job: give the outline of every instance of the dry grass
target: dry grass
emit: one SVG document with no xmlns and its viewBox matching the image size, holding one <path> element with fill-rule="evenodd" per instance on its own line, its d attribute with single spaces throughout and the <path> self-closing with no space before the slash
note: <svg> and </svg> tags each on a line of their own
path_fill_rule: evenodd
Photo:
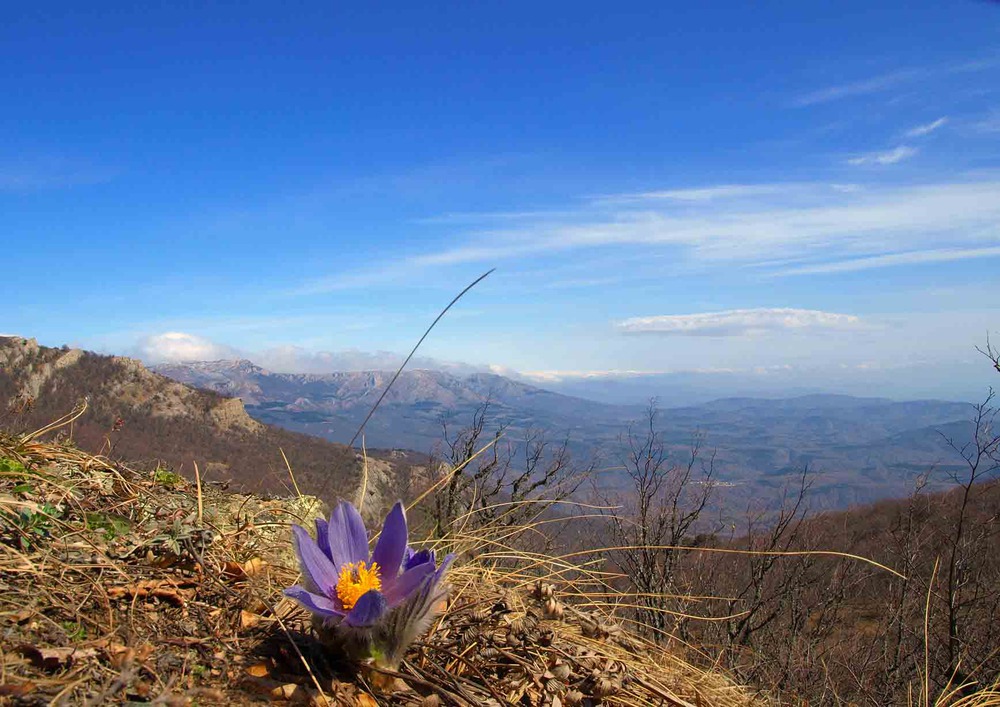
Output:
<svg viewBox="0 0 1000 707">
<path fill-rule="evenodd" d="M 46 444 L 37 437 L 0 437 L 0 528 L 0 705 L 192 704 L 521 705 L 660 705 L 716 707 L 768 704 L 767 699 L 732 683 L 720 672 L 696 668 L 620 624 L 622 608 L 636 599 L 609 590 L 611 577 L 575 557 L 519 551 L 516 534 L 534 532 L 544 521 L 516 529 L 478 528 L 471 521 L 448 542 L 466 558 L 451 573 L 452 599 L 431 636 L 412 650 L 397 676 L 360 671 L 323 652 L 308 634 L 308 617 L 280 593 L 298 578 L 287 526 L 323 509 L 309 497 L 270 499 L 230 493 L 217 486 L 196 484 L 162 471 L 139 472 L 69 447 Z M 950 704 L 972 707 L 1000 704 L 997 692 L 982 692 L 978 698 L 958 697 Z"/>
</svg>

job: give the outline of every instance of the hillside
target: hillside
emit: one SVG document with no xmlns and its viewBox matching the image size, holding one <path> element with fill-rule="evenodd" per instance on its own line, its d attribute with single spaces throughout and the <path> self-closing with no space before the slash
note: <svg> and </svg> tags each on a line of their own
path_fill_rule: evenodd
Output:
<svg viewBox="0 0 1000 707">
<path fill-rule="evenodd" d="M 947 593 L 934 559 L 947 556 L 962 495 L 932 494 L 824 515 L 797 525 L 772 556 L 766 527 L 745 538 L 700 540 L 738 554 L 684 553 L 674 594 L 665 596 L 672 634 L 660 642 L 633 609 L 644 601 L 616 570 L 615 555 L 561 543 L 560 557 L 516 549 L 537 540 L 535 530 L 492 553 L 499 527 L 484 526 L 419 544 L 457 550 L 463 561 L 451 571 L 452 597 L 430 635 L 411 648 L 396 681 L 336 660 L 309 629 L 309 616 L 279 592 L 298 578 L 287 526 L 325 512 L 308 497 L 263 497 L 158 478 L 66 445 L 31 442 L 0 429 L 0 622 L 5 650 L 0 653 L 0 705 L 109 704 L 215 705 L 276 704 L 383 706 L 483 705 L 743 707 L 806 704 L 932 704 L 936 707 L 989 707 L 1000 698 L 991 686 L 998 673 L 995 645 L 998 565 L 996 553 L 981 552 L 995 540 L 1000 484 L 974 487 L 969 524 L 974 544 L 963 548 L 962 651 L 969 651 L 971 670 L 956 678 L 947 669 Z M 932 697 L 923 700 L 925 635 Z M 831 548 L 854 552 L 887 564 L 881 568 L 856 557 L 830 554 Z M 776 557 L 789 549 L 821 552 Z M 745 639 L 738 628 L 751 618 Z"/>
<path fill-rule="evenodd" d="M 286 493 L 292 484 L 280 450 L 285 451 L 299 487 L 305 492 L 323 492 L 329 499 L 356 489 L 361 476 L 361 462 L 356 452 L 343 445 L 260 423 L 249 416 L 239 401 L 210 391 L 194 389 L 149 371 L 134 359 L 103 356 L 79 350 L 41 347 L 31 339 L 0 338 L 0 414 L 4 423 L 23 431 L 38 429 L 74 410 L 86 400 L 86 413 L 59 434 L 70 437 L 80 448 L 133 460 L 148 466 L 163 465 L 190 477 L 196 462 L 206 480 L 232 483 L 235 488 L 250 492 Z M 405 454 L 372 459 L 370 493 L 379 494 L 393 488 L 399 475 L 409 473 Z"/>
<path fill-rule="evenodd" d="M 741 507 L 748 498 L 778 498 L 781 488 L 805 466 L 818 474 L 812 502 L 819 508 L 839 508 L 908 493 L 915 477 L 933 467 L 944 473 L 955 469 L 957 460 L 938 431 L 966 434 L 972 405 L 934 400 L 898 402 L 886 399 L 828 395 L 810 395 L 782 400 L 727 398 L 700 405 L 662 409 L 659 418 L 665 441 L 675 460 L 685 457 L 695 436 L 703 435 L 706 447 L 715 451 L 718 478 L 726 483 L 729 504 Z M 572 451 L 582 459 L 597 453 L 606 467 L 619 466 L 619 435 L 644 413 L 642 407 L 609 405 L 555 393 L 492 374 L 458 376 L 439 371 L 404 371 L 365 432 L 370 447 L 404 447 L 428 452 L 441 440 L 443 419 L 458 427 L 470 423 L 475 410 L 489 398 L 493 420 L 510 424 L 508 434 L 516 436 L 532 426 L 558 438 L 569 437 Z M 161 365 L 155 370 L 184 383 L 242 399 L 249 414 L 258 420 L 335 441 L 348 441 L 391 377 L 391 373 L 374 371 L 311 375 L 274 373 L 243 360 Z M 613 470 L 602 475 L 602 483 L 614 487 L 621 479 Z"/>
<path fill-rule="evenodd" d="M 715 617 L 718 621 L 678 620 L 673 629 L 699 645 L 724 646 L 721 662 L 742 680 L 763 686 L 782 685 L 790 704 L 914 704 L 907 696 L 924 676 L 946 704 L 981 687 L 1000 682 L 1000 558 L 995 551 L 1000 535 L 1000 465 L 995 438 L 977 473 L 982 482 L 969 484 L 969 471 L 950 490 L 931 493 L 923 490 L 904 498 L 814 515 L 785 513 L 786 526 L 757 524 L 748 516 L 730 532 L 700 542 L 740 553 L 752 551 L 757 555 L 692 553 L 680 560 L 675 582 L 689 592 L 730 598 L 698 605 L 699 613 Z M 798 553 L 774 561 L 766 552 L 786 550 Z M 679 611 L 690 604 L 681 599 L 665 607 Z M 859 564 L 858 556 L 879 564 Z"/>
<path fill-rule="evenodd" d="M 371 707 L 544 705 L 548 707 L 674 705 L 680 707 L 764 707 L 770 703 L 716 671 L 698 668 L 617 622 L 614 605 L 601 596 L 579 597 L 558 571 L 532 570 L 537 587 L 526 586 L 521 573 L 483 555 L 489 533 L 464 536 L 457 550 L 470 557 L 450 570 L 451 595 L 429 635 L 410 648 L 398 673 L 345 662 L 310 629 L 310 616 L 280 591 L 300 578 L 292 550 L 290 523 L 308 524 L 324 511 L 308 497 L 265 498 L 186 483 L 165 485 L 147 475 L 66 446 L 27 442 L 0 431 L 0 621 L 4 650 L 0 652 L 0 705 L 290 705 Z M 507 558 L 530 570 L 534 557 L 506 552 Z"/>
</svg>

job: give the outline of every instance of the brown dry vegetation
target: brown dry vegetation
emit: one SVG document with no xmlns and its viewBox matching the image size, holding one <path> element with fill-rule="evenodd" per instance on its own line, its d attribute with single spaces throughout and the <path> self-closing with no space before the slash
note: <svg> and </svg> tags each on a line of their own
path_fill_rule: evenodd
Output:
<svg viewBox="0 0 1000 707">
<path fill-rule="evenodd" d="M 927 493 L 923 477 L 910 497 L 836 513 L 809 515 L 810 473 L 806 470 L 786 492 L 778 513 L 768 511 L 767 499 L 749 507 L 741 519 L 713 520 L 709 502 L 714 491 L 712 464 L 695 444 L 688 464 L 674 464 L 667 458 L 653 407 L 644 426 L 629 431 L 623 441 L 623 464 L 633 486 L 612 509 L 601 511 L 608 523 L 593 534 L 610 545 L 608 563 L 623 575 L 614 585 L 621 595 L 634 597 L 631 616 L 652 638 L 702 664 L 723 666 L 742 681 L 772 692 L 788 703 L 881 705 L 954 701 L 1000 683 L 1000 475 L 1000 415 L 992 390 L 974 410 L 968 439 L 948 439 L 956 462 L 940 480 L 952 486 L 948 492 Z M 988 346 L 985 352 L 999 371 L 998 352 Z"/>
<path fill-rule="evenodd" d="M 497 526 L 444 538 L 463 553 L 477 558 L 452 570 L 452 601 L 430 637 L 413 649 L 398 675 L 379 675 L 342 664 L 312 642 L 305 614 L 279 593 L 298 578 L 290 548 L 289 525 L 321 510 L 308 496 L 266 500 L 150 471 L 138 471 L 65 445 L 46 443 L 30 437 L 6 435 L 0 441 L 0 636 L 0 704 L 32 705 L 169 704 L 215 704 L 552 705 L 565 704 L 738 706 L 764 703 L 716 672 L 698 669 L 613 622 L 612 604 L 599 597 L 590 606 L 571 601 L 572 587 L 563 580 L 572 563 L 512 550 L 524 528 Z"/>
</svg>

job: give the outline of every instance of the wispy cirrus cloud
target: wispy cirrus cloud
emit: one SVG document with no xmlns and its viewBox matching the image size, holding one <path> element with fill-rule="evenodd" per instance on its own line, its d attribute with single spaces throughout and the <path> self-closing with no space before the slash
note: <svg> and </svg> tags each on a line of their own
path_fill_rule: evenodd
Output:
<svg viewBox="0 0 1000 707">
<path fill-rule="evenodd" d="M 944 78 L 964 74 L 971 74 L 991 70 L 1000 64 L 1000 58 L 992 56 L 984 58 L 936 65 L 905 68 L 855 80 L 827 86 L 801 94 L 792 101 L 792 107 L 808 107 L 861 96 L 876 94 L 919 81 Z"/>
<path fill-rule="evenodd" d="M 655 191 L 610 195 L 595 198 L 596 202 L 615 203 L 622 203 L 650 201 L 702 202 L 717 200 L 760 196 L 774 194 L 789 190 L 793 185 L 781 184 L 731 184 L 716 186 Z"/>
<path fill-rule="evenodd" d="M 794 106 L 803 107 L 826 103 L 852 97 L 877 93 L 925 76 L 929 73 L 922 69 L 907 69 L 882 74 L 861 80 L 826 87 L 803 94 L 793 101 Z"/>
<path fill-rule="evenodd" d="M 944 116 L 929 123 L 918 125 L 905 132 L 904 135 L 910 138 L 915 138 L 925 136 L 931 134 L 945 125 L 949 122 L 948 116 Z"/>
<path fill-rule="evenodd" d="M 1000 133 L 1000 110 L 997 110 L 986 117 L 973 123 L 972 127 L 979 133 L 990 134 Z"/>
<path fill-rule="evenodd" d="M 831 262 L 816 265 L 798 266 L 786 269 L 774 274 L 783 275 L 800 275 L 857 271 L 884 267 L 945 262 L 973 259 L 1000 257 L 1000 245 L 975 248 L 962 248 L 936 249 L 887 254 L 875 256 Z"/>
<path fill-rule="evenodd" d="M 861 320 L 853 315 L 795 308 L 755 308 L 691 314 L 633 317 L 617 323 L 616 327 L 620 332 L 628 334 L 650 334 L 672 336 L 704 336 L 723 337 L 744 336 L 785 331 L 797 331 L 821 329 L 840 329 L 858 326 Z"/>
<path fill-rule="evenodd" d="M 585 212 L 571 223 L 526 224 L 522 229 L 487 231 L 472 237 L 467 244 L 419 256 L 412 261 L 419 265 L 455 264 L 516 258 L 524 255 L 606 247 L 651 246 L 682 249 L 688 258 L 726 262 L 755 262 L 821 253 L 825 249 L 870 254 L 898 249 L 899 243 L 932 244 L 947 240 L 974 238 L 979 232 L 991 240 L 1000 217 L 1000 181 L 990 182 L 924 185 L 890 190 L 835 193 L 823 186 L 815 203 L 804 207 L 797 201 L 760 208 L 738 205 L 730 209 L 713 204 L 694 211 L 651 210 L 647 209 Z"/>
<path fill-rule="evenodd" d="M 513 223 L 503 221 L 468 230 L 457 237 L 458 245 L 438 247 L 368 270 L 350 272 L 303 284 L 298 294 L 311 294 L 426 278 L 428 272 L 466 265 L 494 266 L 513 261 L 535 262 L 534 257 L 559 257 L 566 263 L 571 254 L 587 252 L 597 258 L 640 253 L 645 261 L 662 255 L 679 268 L 695 263 L 701 268 L 748 266 L 785 274 L 790 262 L 807 260 L 810 268 L 868 257 L 871 268 L 898 264 L 897 253 L 936 250 L 964 251 L 966 257 L 988 257 L 1000 238 L 1000 178 L 975 181 L 934 183 L 890 187 L 870 185 L 844 189 L 842 184 L 760 185 L 770 196 L 758 199 L 722 196 L 730 186 L 693 188 L 717 194 L 714 198 L 676 203 L 673 199 L 615 203 L 586 202 L 575 209 Z M 606 278 L 607 272 L 574 274 L 585 279 Z"/>
<path fill-rule="evenodd" d="M 105 183 L 112 180 L 118 173 L 114 170 L 59 156 L 45 156 L 28 159 L 24 158 L 0 161 L 0 191 L 17 192 L 67 188 Z"/>
<path fill-rule="evenodd" d="M 879 165 L 889 165 L 896 164 L 905 160 L 909 159 L 918 153 L 918 149 L 910 146 L 902 145 L 890 150 L 873 152 L 857 156 L 846 160 L 848 164 L 856 166 Z"/>
</svg>

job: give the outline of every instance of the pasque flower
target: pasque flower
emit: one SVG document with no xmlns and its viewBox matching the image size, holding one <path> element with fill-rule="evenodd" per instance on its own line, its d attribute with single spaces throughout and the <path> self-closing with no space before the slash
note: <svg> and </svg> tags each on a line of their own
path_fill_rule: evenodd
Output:
<svg viewBox="0 0 1000 707">
<path fill-rule="evenodd" d="M 437 567 L 433 550 L 414 551 L 407 543 L 407 524 L 402 504 L 397 502 L 387 515 L 374 550 L 370 555 L 367 532 L 360 514 L 351 503 L 340 502 L 327 520 L 316 519 L 316 540 L 301 526 L 293 525 L 293 540 L 303 576 L 303 583 L 286 589 L 284 593 L 312 612 L 314 625 L 322 641 L 340 648 L 353 660 L 372 660 L 384 667 L 396 668 L 410 643 L 428 628 L 448 590 L 442 580 L 454 556 L 449 554 Z"/>
</svg>

